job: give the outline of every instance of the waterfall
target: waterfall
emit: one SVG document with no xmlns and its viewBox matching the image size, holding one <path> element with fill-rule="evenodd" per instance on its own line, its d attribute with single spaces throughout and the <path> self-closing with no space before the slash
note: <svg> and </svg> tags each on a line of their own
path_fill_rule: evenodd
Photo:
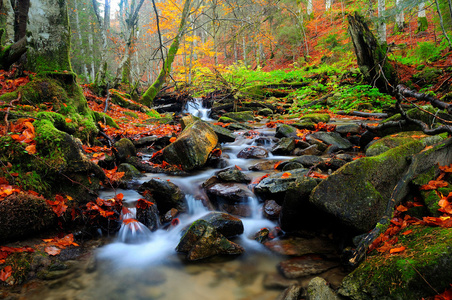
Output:
<svg viewBox="0 0 452 300">
<path fill-rule="evenodd" d="M 205 121 L 214 121 L 209 117 L 210 113 L 210 108 L 204 108 L 203 106 L 203 102 L 201 98 L 194 98 L 194 101 L 188 101 L 186 105 L 183 112 L 185 113 L 189 113 L 196 117 L 198 117 Z"/>
</svg>

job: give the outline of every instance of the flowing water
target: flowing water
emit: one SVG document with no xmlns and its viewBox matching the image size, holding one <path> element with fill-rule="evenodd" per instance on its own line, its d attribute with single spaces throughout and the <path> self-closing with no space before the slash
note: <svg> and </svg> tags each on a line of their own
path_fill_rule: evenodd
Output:
<svg viewBox="0 0 452 300">
<path fill-rule="evenodd" d="M 271 276 L 277 273 L 276 265 L 287 257 L 273 253 L 251 237 L 262 228 L 274 228 L 277 224 L 262 217 L 262 205 L 256 197 L 250 197 L 248 203 L 251 213 L 250 217 L 242 219 L 244 226 L 244 234 L 232 240 L 245 248 L 245 253 L 238 257 L 216 257 L 200 262 L 189 263 L 184 259 L 184 255 L 175 253 L 175 249 L 181 237 L 181 230 L 191 223 L 209 212 L 199 199 L 200 191 L 199 185 L 219 170 L 205 169 L 186 177 L 179 177 L 162 174 L 147 174 L 139 181 L 144 182 L 154 178 L 167 179 L 179 186 L 185 194 L 189 213 L 179 216 L 180 224 L 152 232 L 139 222 L 129 222 L 122 225 L 117 237 L 110 243 L 97 250 L 95 271 L 81 271 L 72 277 L 68 282 L 39 295 L 39 299 L 161 299 L 169 300 L 176 299 L 216 300 L 251 299 L 276 299 L 282 290 L 265 288 L 264 282 L 266 277 Z M 249 166 L 261 160 L 237 158 L 237 153 L 245 147 L 256 144 L 255 139 L 245 138 L 244 132 L 236 132 L 237 138 L 235 142 L 223 145 L 223 153 L 227 155 L 229 165 L 242 168 L 244 173 L 255 179 L 265 173 L 247 171 Z M 99 197 L 106 199 L 113 197 L 117 193 L 123 193 L 125 203 L 129 206 L 133 207 L 135 202 L 142 197 L 135 190 L 104 190 Z M 185 108 L 190 112 L 204 119 L 208 119 L 208 111 L 197 104 Z M 343 274 L 334 268 L 323 275 L 331 282 L 338 282 Z M 262 136 L 274 136 L 274 130 L 262 126 L 254 129 Z M 135 210 L 132 208 L 122 219 L 130 219 L 135 217 Z M 275 157 L 270 154 L 269 160 L 286 160 L 291 158 L 282 156 Z M 272 147 L 271 139 L 269 139 L 265 147 Z"/>
</svg>

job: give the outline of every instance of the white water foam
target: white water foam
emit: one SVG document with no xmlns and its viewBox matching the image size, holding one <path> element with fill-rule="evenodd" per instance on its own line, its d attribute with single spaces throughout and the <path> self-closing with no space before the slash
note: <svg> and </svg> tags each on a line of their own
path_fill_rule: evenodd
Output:
<svg viewBox="0 0 452 300">
<path fill-rule="evenodd" d="M 202 105 L 202 99 L 200 98 L 195 98 L 194 101 L 188 101 L 186 105 L 183 112 L 185 113 L 189 113 L 196 117 L 198 117 L 205 121 L 212 121 L 214 120 L 209 117 L 210 112 L 210 108 L 204 108 Z"/>
</svg>

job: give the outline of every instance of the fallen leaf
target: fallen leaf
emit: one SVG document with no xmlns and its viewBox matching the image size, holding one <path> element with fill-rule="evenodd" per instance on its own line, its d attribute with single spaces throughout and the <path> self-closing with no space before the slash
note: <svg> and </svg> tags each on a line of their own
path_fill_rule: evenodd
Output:
<svg viewBox="0 0 452 300">
<path fill-rule="evenodd" d="M 52 255 L 52 256 L 60 254 L 61 251 L 62 250 L 54 246 L 47 246 L 44 251 L 50 255 Z"/>
<path fill-rule="evenodd" d="M 289 172 L 284 172 L 281 177 L 283 179 L 290 177 L 292 174 Z"/>
<path fill-rule="evenodd" d="M 11 266 L 7 266 L 1 270 L 0 273 L 0 281 L 6 281 L 12 274 L 12 268 Z"/>
<path fill-rule="evenodd" d="M 407 235 L 413 232 L 412 231 L 411 229 L 409 230 L 408 230 L 402 233 L 402 235 Z"/>
<path fill-rule="evenodd" d="M 404 246 L 400 246 L 402 247 L 394 248 L 390 249 L 390 254 L 403 252 L 406 248 Z"/>
</svg>

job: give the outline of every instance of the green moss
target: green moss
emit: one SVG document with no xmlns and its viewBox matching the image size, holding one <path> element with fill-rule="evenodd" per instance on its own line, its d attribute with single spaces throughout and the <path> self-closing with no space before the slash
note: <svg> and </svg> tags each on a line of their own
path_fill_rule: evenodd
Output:
<svg viewBox="0 0 452 300">
<path fill-rule="evenodd" d="M 394 247 L 405 246 L 406 250 L 399 254 L 386 254 L 382 255 L 375 251 L 354 271 L 344 279 L 340 293 L 355 299 L 419 299 L 435 295 L 434 289 L 442 291 L 449 286 L 452 273 L 450 266 L 452 262 L 452 248 L 449 243 L 452 236 L 452 230 L 447 228 L 419 226 L 411 226 L 404 230 L 412 229 L 412 233 L 398 236 L 398 242 Z M 428 284 L 424 281 L 428 279 Z"/>
<path fill-rule="evenodd" d="M 152 109 L 148 111 L 147 110 L 146 115 L 147 115 L 152 118 L 159 118 L 161 117 L 159 113 L 153 109 Z"/>
<path fill-rule="evenodd" d="M 328 114 L 318 114 L 312 113 L 314 114 L 307 114 L 301 117 L 301 120 L 309 120 L 315 123 L 323 122 L 324 123 L 328 123 L 330 120 L 330 115 Z"/>
<path fill-rule="evenodd" d="M 119 129 L 119 127 L 113 119 L 108 115 L 102 112 L 99 112 L 93 111 L 94 118 L 96 122 L 100 122 L 109 126 L 115 128 Z"/>
<path fill-rule="evenodd" d="M 418 20 L 418 25 L 417 32 L 422 32 L 427 30 L 428 28 L 428 21 L 426 17 L 419 17 Z"/>
<path fill-rule="evenodd" d="M 135 119 L 138 119 L 138 115 L 136 113 L 128 111 L 124 111 L 123 114 L 127 116 L 129 116 Z"/>
</svg>

